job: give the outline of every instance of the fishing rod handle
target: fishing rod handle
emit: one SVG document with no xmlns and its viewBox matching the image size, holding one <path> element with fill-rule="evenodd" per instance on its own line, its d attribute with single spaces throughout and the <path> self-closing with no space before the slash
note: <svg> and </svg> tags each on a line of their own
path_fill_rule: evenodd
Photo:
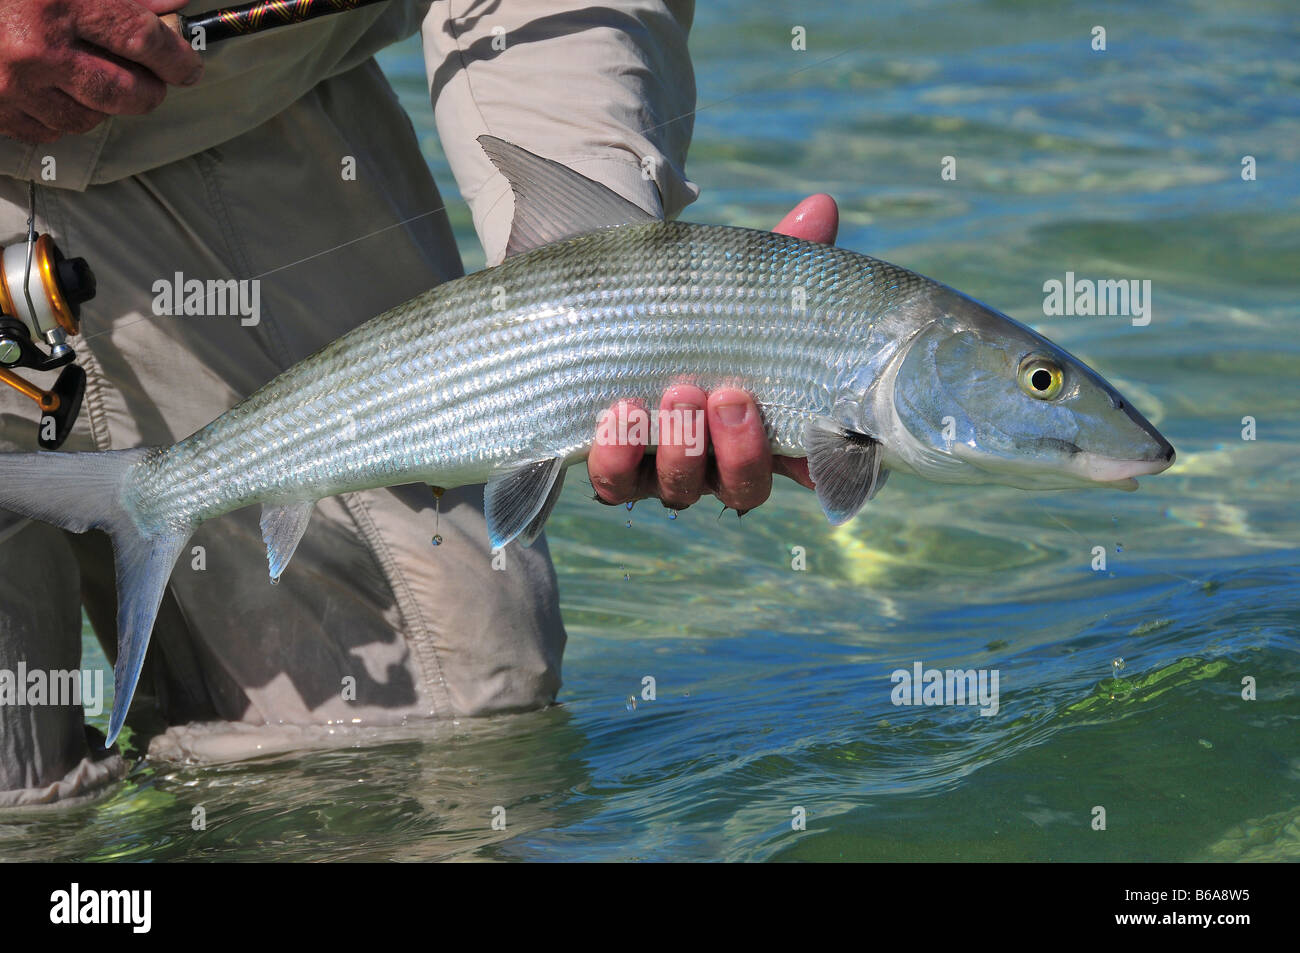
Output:
<svg viewBox="0 0 1300 953">
<path fill-rule="evenodd" d="M 187 17 L 177 13 L 167 14 L 161 17 L 165 25 L 187 42 L 193 43 L 196 37 L 202 37 L 203 45 L 235 37 L 248 35 L 370 5 L 385 0 L 261 0 L 239 6 L 229 7 Z"/>
</svg>

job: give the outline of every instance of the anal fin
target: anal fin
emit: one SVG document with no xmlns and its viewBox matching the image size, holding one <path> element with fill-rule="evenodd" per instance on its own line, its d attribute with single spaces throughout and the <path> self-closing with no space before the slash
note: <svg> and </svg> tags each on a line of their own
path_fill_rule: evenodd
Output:
<svg viewBox="0 0 1300 953">
<path fill-rule="evenodd" d="M 266 545 L 270 576 L 273 583 L 277 582 L 290 561 L 309 524 L 315 505 L 313 500 L 279 505 L 271 504 L 264 505 L 260 523 L 263 541 Z"/>
</svg>

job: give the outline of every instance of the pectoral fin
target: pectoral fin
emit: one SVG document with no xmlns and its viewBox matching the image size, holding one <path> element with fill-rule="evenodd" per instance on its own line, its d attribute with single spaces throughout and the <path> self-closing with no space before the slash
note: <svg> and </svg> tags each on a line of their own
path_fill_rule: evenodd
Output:
<svg viewBox="0 0 1300 953">
<path fill-rule="evenodd" d="M 263 541 L 266 545 L 270 576 L 273 583 L 277 582 L 290 561 L 310 522 L 315 503 L 310 501 L 280 505 L 264 504 L 260 523 Z"/>
<path fill-rule="evenodd" d="M 819 501 L 831 525 L 840 525 L 852 519 L 864 504 L 884 485 L 889 471 L 881 468 L 882 449 L 880 443 L 869 435 L 853 431 L 826 417 L 817 417 L 805 426 L 803 441 L 808 460 L 809 474 L 814 483 Z"/>
<path fill-rule="evenodd" d="M 564 463 L 562 458 L 554 457 L 535 461 L 500 474 L 489 481 L 485 489 L 485 513 L 491 548 L 501 547 L 518 537 L 523 545 L 530 545 L 539 535 L 559 496 L 563 481 Z"/>
</svg>

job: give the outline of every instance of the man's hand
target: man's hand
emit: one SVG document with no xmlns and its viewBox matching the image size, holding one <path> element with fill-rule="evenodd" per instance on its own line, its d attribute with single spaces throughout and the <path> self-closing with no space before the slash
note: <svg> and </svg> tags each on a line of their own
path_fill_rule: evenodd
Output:
<svg viewBox="0 0 1300 953">
<path fill-rule="evenodd" d="M 160 106 L 168 84 L 187 85 L 197 82 L 203 72 L 200 55 L 162 23 L 158 15 L 182 8 L 183 0 L 0 0 L 0 134 L 32 143 L 49 143 L 64 135 L 86 133 L 110 115 L 144 114 Z"/>
<path fill-rule="evenodd" d="M 780 473 L 811 489 L 806 460 L 772 456 L 759 410 L 750 395 L 737 389 L 719 389 L 708 395 L 696 386 L 680 385 L 667 390 L 661 400 L 661 411 L 705 411 L 706 436 L 713 449 L 712 461 L 708 454 L 689 455 L 683 441 L 661 441 L 653 460 L 645 459 L 645 447 L 596 442 L 588 458 L 588 475 L 599 499 L 614 504 L 646 498 L 658 498 L 668 507 L 683 508 L 696 502 L 706 493 L 714 495 L 726 505 L 743 513 L 761 504 L 769 498 L 773 473 Z M 834 199 L 821 194 L 808 197 L 789 213 L 773 231 L 827 244 L 834 242 L 839 216 Z M 620 401 L 613 411 L 622 416 L 634 405 Z"/>
</svg>

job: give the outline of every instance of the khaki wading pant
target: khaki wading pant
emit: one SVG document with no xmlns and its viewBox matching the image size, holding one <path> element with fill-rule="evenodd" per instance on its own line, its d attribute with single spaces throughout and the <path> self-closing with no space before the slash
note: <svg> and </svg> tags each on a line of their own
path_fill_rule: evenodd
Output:
<svg viewBox="0 0 1300 953">
<path fill-rule="evenodd" d="M 72 340 L 89 380 L 82 414 L 63 450 L 103 450 L 175 443 L 204 425 L 285 369 L 358 324 L 462 271 L 449 225 L 442 204 L 405 114 L 373 61 L 321 84 L 267 123 L 218 147 L 134 177 L 76 192 L 38 188 L 38 230 L 50 232 L 66 254 L 86 257 L 98 277 L 98 295 L 82 308 L 82 336 Z M 335 723 L 398 724 L 406 719 L 538 708 L 556 697 L 564 642 L 553 569 L 543 540 L 531 549 L 507 546 L 504 571 L 494 571 L 477 487 L 443 496 L 436 548 L 434 504 L 428 486 L 408 486 L 323 499 L 291 564 L 277 586 L 270 585 L 257 507 L 228 514 L 200 527 L 172 574 L 130 720 L 143 730 L 218 720 L 273 726 Z M 115 652 L 115 585 L 108 537 L 94 532 L 78 536 L 0 511 L 0 669 L 74 670 L 81 666 L 81 604 L 110 656 Z M 124 764 L 85 729 L 80 707 L 0 705 L 0 806 L 76 799 L 124 773 Z M 173 282 L 175 273 L 199 280 L 261 277 L 260 323 L 246 327 L 240 316 L 156 316 L 154 282 Z M 9 388 L 0 388 L 0 451 L 35 451 L 37 407 Z M 26 229 L 27 183 L 0 176 L 0 244 L 21 241 Z M 222 755 L 257 750 L 256 735 L 245 727 Z M 153 747 L 170 755 L 194 755 L 171 729 L 172 743 Z M 340 175 L 345 155 L 356 158 L 355 182 Z M 343 700 L 347 679 L 355 679 L 355 701 Z"/>
</svg>

